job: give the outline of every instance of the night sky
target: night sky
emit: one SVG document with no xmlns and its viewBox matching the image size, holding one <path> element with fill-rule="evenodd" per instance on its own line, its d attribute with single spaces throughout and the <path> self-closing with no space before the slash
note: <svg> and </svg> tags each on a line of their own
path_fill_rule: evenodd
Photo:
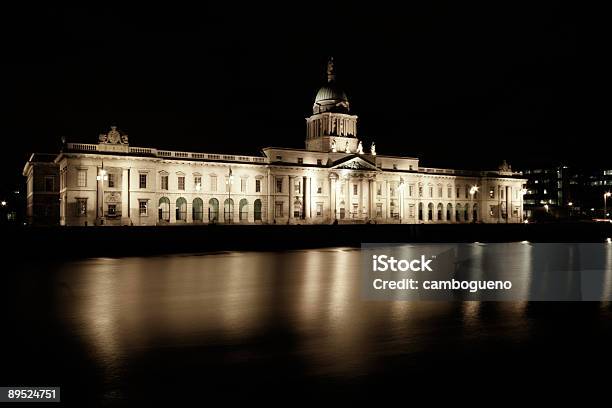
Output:
<svg viewBox="0 0 612 408">
<path fill-rule="evenodd" d="M 598 46 L 593 26 L 578 35 L 577 10 L 553 4 L 494 2 L 472 5 L 457 1 L 447 4 L 432 2 L 399 8 L 376 2 L 378 8 L 343 7 L 333 2 L 285 2 L 292 7 L 280 9 L 253 1 L 248 8 L 232 2 L 224 8 L 91 8 L 3 10 L 2 16 L 2 56 L 0 62 L 4 149 L 2 190 L 11 189 L 21 181 L 21 170 L 30 152 L 56 152 L 62 136 L 73 142 L 97 143 L 97 136 L 114 124 L 128 133 L 132 145 L 177 150 L 257 154 L 263 146 L 304 147 L 305 125 L 318 87 L 324 83 L 327 56 L 335 56 L 337 78 L 348 94 L 352 112 L 359 116 L 359 135 L 367 148 L 374 139 L 380 154 L 419 156 L 423 166 L 470 168 L 495 168 L 504 158 L 516 167 L 544 165 L 556 161 L 592 162 L 605 160 L 605 141 L 604 113 L 595 97 L 603 86 L 596 76 L 604 70 L 588 50 Z"/>
</svg>

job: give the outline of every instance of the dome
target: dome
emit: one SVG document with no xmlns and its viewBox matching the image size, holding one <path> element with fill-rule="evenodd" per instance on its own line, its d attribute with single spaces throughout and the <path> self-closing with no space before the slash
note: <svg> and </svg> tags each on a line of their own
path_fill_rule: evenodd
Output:
<svg viewBox="0 0 612 408">
<path fill-rule="evenodd" d="M 319 89 L 316 95 L 313 110 L 314 114 L 325 112 L 337 112 L 348 113 L 349 109 L 349 102 L 345 92 L 338 86 L 335 80 L 335 73 L 333 59 L 330 58 L 327 69 L 327 75 L 328 79 L 326 84 Z"/>
</svg>

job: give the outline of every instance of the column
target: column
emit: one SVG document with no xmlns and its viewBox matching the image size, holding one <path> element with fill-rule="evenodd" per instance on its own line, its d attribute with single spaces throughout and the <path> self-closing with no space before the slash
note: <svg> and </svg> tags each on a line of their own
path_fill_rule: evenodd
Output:
<svg viewBox="0 0 612 408">
<path fill-rule="evenodd" d="M 359 184 L 359 200 L 358 211 L 359 211 L 358 216 L 361 220 L 363 218 L 364 200 L 365 196 L 364 191 L 364 179 L 360 177 Z"/>
<path fill-rule="evenodd" d="M 348 175 L 345 181 L 345 218 L 350 218 L 349 214 L 351 210 L 352 206 L 351 207 L 350 192 L 350 178 Z"/>
<path fill-rule="evenodd" d="M 305 200 L 304 199 L 305 207 L 305 218 L 310 219 L 311 217 L 311 180 L 308 176 L 304 178 L 304 182 Z"/>
<path fill-rule="evenodd" d="M 289 176 L 289 206 L 288 204 L 289 210 L 289 218 L 292 219 L 294 218 L 294 203 L 295 197 L 294 199 L 295 193 L 295 176 Z"/>
<path fill-rule="evenodd" d="M 368 186 L 369 190 L 369 196 L 368 217 L 371 219 L 375 218 L 375 211 L 374 207 L 375 205 L 375 201 L 376 185 L 375 180 L 370 179 L 368 180 L 369 184 Z"/>
<path fill-rule="evenodd" d="M 129 225 L 129 208 L 128 204 L 129 200 L 128 181 L 128 168 L 122 169 L 121 184 L 122 189 L 121 192 L 121 225 Z M 157 211 L 155 207 L 155 217 L 157 217 Z M 153 210 L 153 208 L 150 209 Z"/>
<path fill-rule="evenodd" d="M 512 204 L 511 189 L 510 185 L 505 187 L 506 191 L 506 223 L 508 223 L 510 218 L 513 217 L 512 210 Z"/>
<path fill-rule="evenodd" d="M 334 177 L 330 177 L 330 196 L 329 194 L 330 199 L 329 203 L 330 213 L 330 217 L 332 220 L 336 218 L 337 218 L 336 192 L 336 180 Z"/>
<path fill-rule="evenodd" d="M 386 218 L 389 219 L 391 218 L 391 214 L 390 203 L 391 199 L 390 194 L 390 184 L 388 180 L 385 180 L 385 184 L 386 202 Z"/>
</svg>

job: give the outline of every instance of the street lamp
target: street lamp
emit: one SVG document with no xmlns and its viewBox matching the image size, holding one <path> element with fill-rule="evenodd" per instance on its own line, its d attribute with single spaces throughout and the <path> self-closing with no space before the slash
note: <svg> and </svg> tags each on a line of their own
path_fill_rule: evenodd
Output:
<svg viewBox="0 0 612 408">
<path fill-rule="evenodd" d="M 228 188 L 228 209 L 230 214 L 229 217 L 229 223 L 233 222 L 232 221 L 233 215 L 233 207 L 231 199 L 231 188 L 233 184 L 234 177 L 232 174 L 232 170 L 230 166 L 229 171 L 229 175 L 226 181 L 226 184 Z"/>
<path fill-rule="evenodd" d="M 1 201 L 0 205 L 1 203 L 1 207 L 2 205 L 3 207 L 7 206 L 7 202 L 5 201 Z"/>
<path fill-rule="evenodd" d="M 474 212 L 473 208 L 474 202 L 473 204 L 474 199 L 474 195 L 478 192 L 479 187 L 477 185 L 473 185 L 470 189 L 469 191 L 471 199 L 470 199 L 472 210 L 472 214 L 473 220 L 472 220 L 475 224 L 476 220 L 475 218 L 474 220 Z"/>
<path fill-rule="evenodd" d="M 604 202 L 604 217 L 606 220 L 608 216 L 607 211 L 607 198 L 611 196 L 612 194 L 611 192 L 607 192 L 603 194 Z"/>
<path fill-rule="evenodd" d="M 102 194 L 102 199 L 99 198 L 100 190 L 103 190 L 104 185 L 104 181 L 108 180 L 108 176 L 106 171 L 103 166 L 104 166 L 102 161 L 102 167 L 99 172 L 100 173 L 96 176 L 96 180 L 101 183 L 101 187 L 98 183 L 97 193 L 96 195 L 97 201 L 100 201 L 100 206 L 97 205 L 97 216 L 100 220 L 102 225 L 104 221 L 104 210 L 103 205 L 104 197 Z"/>
</svg>

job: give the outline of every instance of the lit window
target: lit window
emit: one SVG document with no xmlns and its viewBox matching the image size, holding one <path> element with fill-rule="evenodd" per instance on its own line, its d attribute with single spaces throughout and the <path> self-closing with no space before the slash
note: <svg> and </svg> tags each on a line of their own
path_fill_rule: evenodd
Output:
<svg viewBox="0 0 612 408">
<path fill-rule="evenodd" d="M 108 204 L 108 208 L 107 215 L 110 216 L 115 216 L 116 214 L 116 204 Z"/>
<path fill-rule="evenodd" d="M 490 188 L 489 192 L 489 196 L 491 199 L 495 198 L 495 192 L 494 188 Z"/>
<path fill-rule="evenodd" d="M 86 187 L 87 185 L 87 170 L 80 170 L 78 171 L 77 180 L 77 186 L 80 187 Z"/>
<path fill-rule="evenodd" d="M 147 216 L 148 205 L 148 201 L 146 200 L 139 200 L 139 215 L 142 216 Z"/>
</svg>

